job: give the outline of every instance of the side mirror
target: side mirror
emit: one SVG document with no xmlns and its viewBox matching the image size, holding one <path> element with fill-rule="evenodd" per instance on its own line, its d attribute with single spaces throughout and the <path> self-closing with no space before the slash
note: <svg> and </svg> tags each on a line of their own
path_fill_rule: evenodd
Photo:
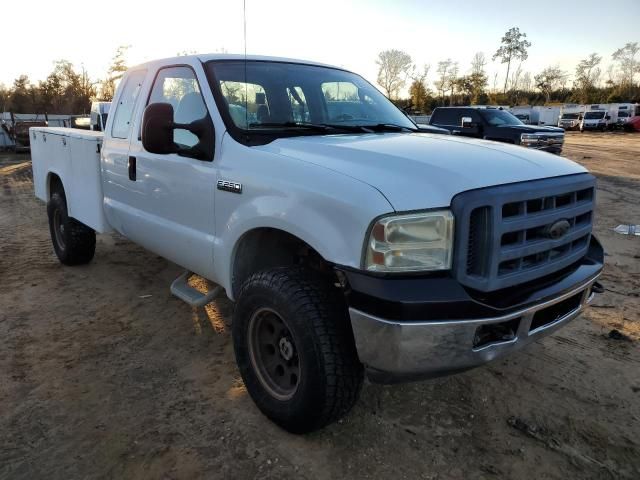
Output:
<svg viewBox="0 0 640 480">
<path fill-rule="evenodd" d="M 461 127 L 464 128 L 472 128 L 476 126 L 477 125 L 473 122 L 471 117 L 466 116 L 461 118 Z"/>
<path fill-rule="evenodd" d="M 611 118 L 611 116 L 610 115 L 606 115 L 606 120 L 610 120 Z"/>
<path fill-rule="evenodd" d="M 183 156 L 209 161 L 213 160 L 214 139 L 215 139 L 213 123 L 208 113 L 202 118 L 187 124 L 179 124 L 174 122 L 174 110 L 172 105 L 168 103 L 152 103 L 147 106 L 143 114 L 141 138 L 144 149 L 151 153 L 162 154 L 176 153 Z M 177 128 L 189 131 L 198 137 L 198 143 L 191 147 L 183 148 L 174 143 L 174 132 Z"/>
<path fill-rule="evenodd" d="M 173 141 L 173 128 L 174 110 L 172 105 L 168 103 L 152 103 L 147 106 L 143 114 L 141 138 L 144 149 L 151 153 L 162 154 L 177 153 L 177 149 Z"/>
</svg>

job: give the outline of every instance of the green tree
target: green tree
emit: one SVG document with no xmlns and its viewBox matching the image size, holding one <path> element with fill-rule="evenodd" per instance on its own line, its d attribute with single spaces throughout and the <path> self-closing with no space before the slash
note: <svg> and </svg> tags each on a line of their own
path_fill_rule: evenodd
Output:
<svg viewBox="0 0 640 480">
<path fill-rule="evenodd" d="M 33 108 L 32 96 L 30 92 L 31 88 L 31 84 L 27 75 L 22 75 L 14 80 L 11 92 L 9 104 L 9 110 L 18 113 L 29 113 Z"/>
<path fill-rule="evenodd" d="M 392 100 L 396 100 L 400 90 L 405 86 L 407 79 L 412 72 L 413 68 L 413 63 L 410 55 L 400 50 L 393 49 L 380 52 L 376 61 L 378 68 L 377 82 L 384 90 L 388 98 Z"/>
<path fill-rule="evenodd" d="M 426 81 L 430 67 L 429 65 L 424 65 L 420 74 L 414 74 L 412 77 L 413 80 L 410 86 L 409 91 L 411 102 L 413 108 L 422 111 L 426 110 L 426 101 L 430 94 Z"/>
<path fill-rule="evenodd" d="M 424 82 L 416 79 L 411 84 L 409 88 L 409 93 L 411 100 L 411 104 L 413 108 L 417 110 L 424 111 L 424 107 L 428 96 L 428 92 Z"/>
<path fill-rule="evenodd" d="M 507 63 L 507 70 L 505 78 L 504 93 L 506 93 L 507 86 L 509 78 L 510 68 L 512 61 L 518 59 L 522 61 L 526 60 L 528 56 L 527 50 L 532 44 L 526 39 L 527 35 L 525 33 L 521 33 L 518 27 L 513 27 L 506 32 L 501 41 L 501 45 L 493 56 L 493 60 L 500 59 L 502 64 Z"/>
</svg>

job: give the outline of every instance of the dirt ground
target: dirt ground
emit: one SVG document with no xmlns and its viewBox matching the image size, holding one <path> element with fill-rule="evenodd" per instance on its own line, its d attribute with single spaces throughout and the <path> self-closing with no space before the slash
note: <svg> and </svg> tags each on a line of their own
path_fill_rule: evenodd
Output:
<svg viewBox="0 0 640 480">
<path fill-rule="evenodd" d="M 99 235 L 95 261 L 86 267 L 61 267 L 51 249 L 44 205 L 33 197 L 29 156 L 0 154 L 0 479 L 137 478 L 305 478 L 483 479 L 504 478 L 572 479 L 640 479 L 640 237 L 622 236 L 611 231 L 617 224 L 640 223 L 640 134 L 567 134 L 566 156 L 589 167 L 599 178 L 596 231 L 608 254 L 602 282 L 607 289 L 588 313 L 565 328 L 516 355 L 466 373 L 433 381 L 395 386 L 365 385 L 359 402 L 347 419 L 309 436 L 288 435 L 263 417 L 248 397 L 235 366 L 229 329 L 232 304 L 223 299 L 205 309 L 193 309 L 170 295 L 168 285 L 180 272 L 178 267 L 117 236 Z"/>
</svg>

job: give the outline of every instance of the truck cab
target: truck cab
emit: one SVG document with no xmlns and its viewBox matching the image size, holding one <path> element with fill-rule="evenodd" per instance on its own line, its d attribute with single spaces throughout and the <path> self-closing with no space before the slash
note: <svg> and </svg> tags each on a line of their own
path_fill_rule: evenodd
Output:
<svg viewBox="0 0 640 480">
<path fill-rule="evenodd" d="M 341 68 L 305 61 L 267 57 L 214 54 L 168 58 L 131 67 L 120 82 L 103 132 L 58 128 L 31 128 L 35 196 L 46 202 L 52 244 L 60 263 L 69 267 L 90 263 L 96 250 L 96 235 L 114 231 L 185 269 L 169 287 L 172 294 L 197 309 L 225 293 L 235 304 L 231 329 L 237 365 L 250 397 L 267 417 L 289 432 L 304 433 L 320 428 L 345 415 L 357 400 L 365 374 L 373 381 L 390 383 L 436 377 L 473 368 L 527 346 L 578 318 L 596 294 L 605 254 L 592 232 L 595 209 L 595 178 L 580 165 L 540 150 L 552 146 L 552 128 L 525 126 L 506 111 L 495 109 L 437 109 L 433 116 L 456 136 L 425 133 L 363 77 Z M 187 279 L 195 272 L 215 286 L 205 293 L 191 288 Z"/>
<path fill-rule="evenodd" d="M 527 125 L 510 113 L 502 108 L 484 107 L 439 107 L 434 110 L 430 120 L 430 124 L 439 127 L 448 129 L 455 135 L 482 139 L 505 143 L 509 143 L 557 154 L 561 153 L 564 140 L 564 133 L 561 128 L 547 126 Z"/>
<path fill-rule="evenodd" d="M 638 104 L 626 103 L 618 104 L 618 118 L 616 126 L 619 128 L 625 128 L 630 119 L 635 116 L 640 115 L 640 107 Z"/>
<path fill-rule="evenodd" d="M 585 109 L 584 105 L 566 105 L 561 108 L 560 117 L 558 121 L 558 126 L 566 130 L 579 130 L 582 119 L 584 115 Z"/>
<path fill-rule="evenodd" d="M 599 130 L 599 131 L 612 130 L 618 119 L 618 112 L 617 105 L 599 104 L 591 105 L 586 111 L 580 124 L 580 131 Z"/>
</svg>

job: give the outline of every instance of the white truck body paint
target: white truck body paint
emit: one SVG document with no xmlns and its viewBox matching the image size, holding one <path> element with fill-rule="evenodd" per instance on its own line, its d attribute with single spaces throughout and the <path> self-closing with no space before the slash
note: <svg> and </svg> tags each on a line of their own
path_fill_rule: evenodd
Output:
<svg viewBox="0 0 640 480">
<path fill-rule="evenodd" d="M 100 155 L 95 151 L 102 138 L 102 132 L 80 132 L 70 129 L 33 129 L 36 139 L 32 151 L 36 196 L 48 201 L 47 179 L 50 172 L 59 175 L 65 188 L 70 215 L 100 232 L 116 231 L 154 252 L 223 286 L 233 300 L 232 285 L 233 259 L 239 240 L 252 229 L 265 227 L 283 230 L 305 241 L 330 262 L 355 268 L 360 268 L 364 241 L 370 224 L 378 216 L 392 212 L 447 207 L 457 193 L 476 188 L 584 172 L 584 168 L 556 155 L 488 141 L 417 133 L 351 134 L 282 138 L 265 145 L 249 147 L 238 143 L 227 132 L 206 79 L 202 61 L 245 58 L 230 54 L 180 57 L 150 62 L 129 70 L 118 87 L 107 123 Z M 154 155 L 144 151 L 139 136 L 142 116 L 154 77 L 160 68 L 177 64 L 190 66 L 194 70 L 215 129 L 215 156 L 211 163 L 175 155 Z M 113 138 L 111 132 L 124 84 L 136 72 L 143 72 L 128 139 Z M 215 189 L 218 179 L 237 182 L 243 185 L 242 195 Z M 137 158 L 137 181 L 129 181 L 127 171 L 130 156 Z M 249 56 L 250 59 L 296 62 L 288 59 Z M 43 135 L 57 139 L 53 142 L 42 143 L 38 138 Z M 73 148 L 61 148 L 65 136 Z"/>
</svg>

